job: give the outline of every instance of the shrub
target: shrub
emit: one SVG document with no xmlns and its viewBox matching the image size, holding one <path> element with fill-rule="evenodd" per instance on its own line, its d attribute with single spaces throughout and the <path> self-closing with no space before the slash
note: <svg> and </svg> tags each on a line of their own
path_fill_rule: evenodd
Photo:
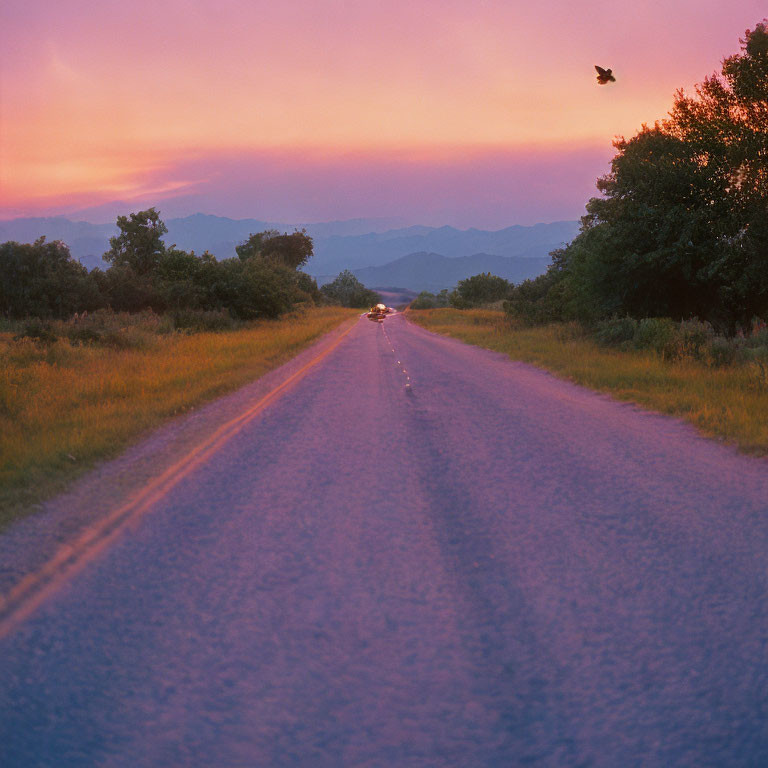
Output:
<svg viewBox="0 0 768 768">
<path fill-rule="evenodd" d="M 628 316 L 624 317 L 615 317 L 598 323 L 594 333 L 594 337 L 599 343 L 607 345 L 620 345 L 633 341 L 638 328 L 638 321 Z"/>
<path fill-rule="evenodd" d="M 710 341 L 706 349 L 706 359 L 709 364 L 714 367 L 721 367 L 733 364 L 736 360 L 738 349 L 735 343 L 723 336 L 715 336 Z"/>
<path fill-rule="evenodd" d="M 363 308 L 371 306 L 379 302 L 380 298 L 378 294 L 366 288 L 355 276 L 351 271 L 345 270 L 338 275 L 335 280 L 321 287 L 320 291 L 329 303 L 349 307 Z"/>
<path fill-rule="evenodd" d="M 411 304 L 411 309 L 432 309 L 436 307 L 436 297 L 431 293 L 427 291 L 422 291 Z"/>
<path fill-rule="evenodd" d="M 696 359 L 704 359 L 707 355 L 707 351 L 715 335 L 712 326 L 708 323 L 695 320 L 683 321 L 678 327 L 676 337 L 674 341 L 674 347 L 668 350 L 668 356 L 680 358 L 689 357 Z"/>
<path fill-rule="evenodd" d="M 207 331 L 221 331 L 230 329 L 234 327 L 235 321 L 226 310 L 213 311 L 195 310 L 188 309 L 186 310 L 178 310 L 172 314 L 174 329 L 194 332 Z"/>
<path fill-rule="evenodd" d="M 54 344 L 58 339 L 58 337 L 51 327 L 51 324 L 43 321 L 38 318 L 30 318 L 23 326 L 20 332 L 14 336 L 14 340 L 29 339 L 38 343 L 46 346 Z"/>
<path fill-rule="evenodd" d="M 479 274 L 460 281 L 456 289 L 450 296 L 450 303 L 457 308 L 467 308 L 498 301 L 505 299 L 509 296 L 512 286 L 508 281 L 489 272 Z"/>
<path fill-rule="evenodd" d="M 677 336 L 676 324 L 669 318 L 645 318 L 639 322 L 634 338 L 634 345 L 640 349 L 652 349 L 663 357 L 668 357 L 670 351 L 674 349 Z"/>
</svg>

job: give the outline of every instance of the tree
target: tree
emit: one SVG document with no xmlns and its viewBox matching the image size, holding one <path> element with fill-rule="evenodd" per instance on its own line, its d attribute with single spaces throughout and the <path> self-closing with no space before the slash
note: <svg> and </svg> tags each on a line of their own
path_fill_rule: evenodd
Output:
<svg viewBox="0 0 768 768">
<path fill-rule="evenodd" d="M 116 222 L 121 234 L 110 239 L 110 250 L 103 255 L 104 260 L 116 266 L 126 266 L 138 275 L 147 275 L 154 271 L 166 249 L 161 237 L 169 231 L 159 217 L 159 213 L 153 208 L 127 216 L 118 216 Z"/>
<path fill-rule="evenodd" d="M 703 80 L 692 97 L 678 90 L 669 118 L 650 127 L 644 126 L 633 139 L 618 139 L 610 173 L 596 184 L 603 197 L 590 199 L 580 233 L 560 255 L 550 281 L 561 293 L 563 312 L 589 320 L 617 313 L 643 316 L 700 317 L 725 330 L 746 324 L 755 316 L 768 315 L 768 50 L 768 27 L 764 21 L 741 40 L 742 51 L 724 60 L 721 72 Z"/>
<path fill-rule="evenodd" d="M 68 246 L 60 241 L 46 242 L 45 237 L 41 237 L 33 244 L 23 244 L 12 241 L 0 244 L 0 313 L 17 318 L 28 316 L 47 317 L 66 317 L 78 311 L 95 309 L 103 305 L 104 301 L 95 278 L 88 273 L 85 267 L 71 257 Z"/>
<path fill-rule="evenodd" d="M 379 302 L 380 298 L 378 294 L 366 288 L 354 275 L 351 271 L 345 270 L 339 274 L 335 280 L 321 287 L 320 291 L 329 303 L 338 304 L 342 306 L 362 308 L 371 306 Z"/>
<path fill-rule="evenodd" d="M 449 294 L 447 289 L 443 289 L 436 295 L 426 291 L 422 291 L 410 305 L 414 309 L 427 309 L 447 307 L 450 303 L 449 298 Z"/>
<path fill-rule="evenodd" d="M 450 298 L 451 304 L 459 308 L 470 307 L 501 300 L 508 296 L 512 286 L 506 279 L 493 275 L 489 272 L 479 274 L 460 281 Z"/>
<path fill-rule="evenodd" d="M 277 262 L 295 270 L 304 265 L 313 254 L 313 240 L 303 229 L 290 234 L 282 233 L 276 230 L 270 230 L 250 235 L 249 239 L 236 247 L 236 252 L 239 258 L 244 260 L 256 257 Z"/>
</svg>

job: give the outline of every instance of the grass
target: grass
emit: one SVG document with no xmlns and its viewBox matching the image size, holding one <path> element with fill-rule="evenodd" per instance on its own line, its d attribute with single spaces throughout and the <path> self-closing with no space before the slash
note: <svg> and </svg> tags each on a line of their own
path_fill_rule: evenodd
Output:
<svg viewBox="0 0 768 768">
<path fill-rule="evenodd" d="M 758 362 L 716 367 L 691 359 L 670 361 L 649 350 L 619 349 L 598 345 L 577 324 L 558 324 L 530 328 L 513 326 L 503 313 L 497 310 L 470 310 L 437 309 L 408 311 L 408 318 L 429 330 L 459 339 L 468 343 L 507 354 L 511 358 L 539 366 L 560 377 L 650 409 L 686 419 L 705 434 L 736 445 L 744 452 L 768 456 L 768 378 L 765 367 Z"/>
<path fill-rule="evenodd" d="M 63 336 L 47 343 L 27 338 L 17 339 L 9 325 L 0 330 L 0 528 L 32 509 L 34 504 L 58 491 L 100 459 L 117 454 L 139 435 L 184 411 L 253 380 L 286 361 L 358 311 L 335 307 L 313 309 L 274 321 L 264 321 L 224 332 L 179 333 L 168 329 L 166 321 L 155 316 L 116 316 L 126 327 L 101 329 L 100 343 L 77 343 Z"/>
</svg>

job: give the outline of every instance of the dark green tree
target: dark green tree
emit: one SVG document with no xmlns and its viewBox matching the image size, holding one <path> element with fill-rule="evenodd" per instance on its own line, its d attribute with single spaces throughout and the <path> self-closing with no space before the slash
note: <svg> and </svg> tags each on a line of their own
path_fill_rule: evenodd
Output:
<svg viewBox="0 0 768 768">
<path fill-rule="evenodd" d="M 330 303 L 348 307 L 364 308 L 372 306 L 381 300 L 379 295 L 365 287 L 350 270 L 344 270 L 332 282 L 322 286 L 320 290 L 326 300 Z"/>
<path fill-rule="evenodd" d="M 146 275 L 152 273 L 158 265 L 165 250 L 162 236 L 167 233 L 167 228 L 159 217 L 159 213 L 153 208 L 126 216 L 118 216 L 116 222 L 121 234 L 110 238 L 110 250 L 103 254 L 104 260 L 113 265 L 128 267 L 137 275 Z"/>
<path fill-rule="evenodd" d="M 60 241 L 46 242 L 45 237 L 41 237 L 33 244 L 23 244 L 11 241 L 0 245 L 0 313 L 15 318 L 34 316 L 42 318 L 55 317 L 63 318 L 80 311 L 96 309 L 104 304 L 97 280 L 78 262 L 72 258 L 68 246 Z"/>
<path fill-rule="evenodd" d="M 455 290 L 450 296 L 450 303 L 457 308 L 466 308 L 494 302 L 504 299 L 509 295 L 512 286 L 506 279 L 493 275 L 489 272 L 473 276 L 459 282 Z"/>
<path fill-rule="evenodd" d="M 290 234 L 282 233 L 276 230 L 270 230 L 250 235 L 249 239 L 236 247 L 236 252 L 239 258 L 243 260 L 257 257 L 280 263 L 292 269 L 297 269 L 305 264 L 313 254 L 313 240 L 303 229 Z"/>
<path fill-rule="evenodd" d="M 724 60 L 721 71 L 704 80 L 691 96 L 678 91 L 669 118 L 651 127 L 644 126 L 633 139 L 618 139 L 610 173 L 597 181 L 602 196 L 589 201 L 579 236 L 559 254 L 546 280 L 549 290 L 557 289 L 559 299 L 548 306 L 559 306 L 564 315 L 590 320 L 611 315 L 699 317 L 724 330 L 747 324 L 754 316 L 768 315 L 768 29 L 763 21 L 741 39 L 741 52 Z"/>
</svg>

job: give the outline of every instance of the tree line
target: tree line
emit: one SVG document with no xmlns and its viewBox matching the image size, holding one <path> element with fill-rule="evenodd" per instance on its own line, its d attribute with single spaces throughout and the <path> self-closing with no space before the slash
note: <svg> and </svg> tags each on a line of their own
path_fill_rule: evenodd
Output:
<svg viewBox="0 0 768 768">
<path fill-rule="evenodd" d="M 47 242 L 44 237 L 31 244 L 10 241 L 0 245 L 0 313 L 10 318 L 66 318 L 74 314 L 104 308 L 126 312 L 227 311 L 234 319 L 245 320 L 277 316 L 298 306 L 325 303 L 360 306 L 375 302 L 379 297 L 361 285 L 351 273 L 343 273 L 334 281 L 319 290 L 314 278 L 301 270 L 313 253 L 312 238 L 303 230 L 289 234 L 271 230 L 253 234 L 236 248 L 236 257 L 220 260 L 207 251 L 200 255 L 163 243 L 167 228 L 154 208 L 117 218 L 118 234 L 110 239 L 110 249 L 102 256 L 109 268 L 88 270 L 71 256 L 68 246 L 60 241 Z"/>
</svg>

